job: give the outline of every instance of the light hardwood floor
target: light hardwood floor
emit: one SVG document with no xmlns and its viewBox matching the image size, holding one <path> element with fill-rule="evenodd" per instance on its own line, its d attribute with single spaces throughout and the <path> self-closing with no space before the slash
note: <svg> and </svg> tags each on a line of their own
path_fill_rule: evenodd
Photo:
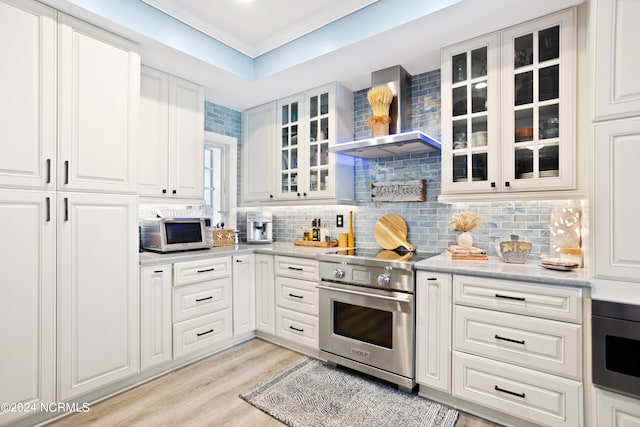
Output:
<svg viewBox="0 0 640 427">
<path fill-rule="evenodd" d="M 74 414 L 50 423 L 49 427 L 106 426 L 237 426 L 242 427 L 265 426 L 284 426 L 280 422 L 240 399 L 238 395 L 305 356 L 259 339 L 253 339 L 216 355 L 92 405 L 89 412 Z M 456 427 L 494 427 L 498 425 L 461 414 Z"/>
</svg>

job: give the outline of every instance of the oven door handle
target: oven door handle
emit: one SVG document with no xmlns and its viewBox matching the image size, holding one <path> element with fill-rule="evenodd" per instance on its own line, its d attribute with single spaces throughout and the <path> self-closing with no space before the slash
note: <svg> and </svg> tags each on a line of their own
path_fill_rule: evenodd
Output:
<svg viewBox="0 0 640 427">
<path fill-rule="evenodd" d="M 407 303 L 411 302 L 411 298 L 410 294 L 405 297 L 394 297 L 357 291 L 349 290 L 343 288 L 326 286 L 321 285 L 317 285 L 317 289 L 322 289 L 332 291 L 351 294 L 365 297 L 382 299 L 396 302 Z"/>
</svg>

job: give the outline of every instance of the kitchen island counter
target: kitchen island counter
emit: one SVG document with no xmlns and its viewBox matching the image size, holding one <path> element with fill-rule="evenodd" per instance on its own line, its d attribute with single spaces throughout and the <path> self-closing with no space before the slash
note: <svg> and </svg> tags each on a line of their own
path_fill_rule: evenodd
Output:
<svg viewBox="0 0 640 427">
<path fill-rule="evenodd" d="M 506 263 L 497 257 L 491 257 L 487 260 L 452 260 L 448 254 L 444 253 L 418 262 L 414 266 L 417 271 L 423 270 L 437 272 L 468 275 L 525 281 L 552 285 L 582 287 L 591 287 L 588 273 L 582 268 L 571 271 L 561 271 L 551 270 L 540 266 L 540 260 L 530 260 L 523 264 L 514 264 Z"/>
</svg>

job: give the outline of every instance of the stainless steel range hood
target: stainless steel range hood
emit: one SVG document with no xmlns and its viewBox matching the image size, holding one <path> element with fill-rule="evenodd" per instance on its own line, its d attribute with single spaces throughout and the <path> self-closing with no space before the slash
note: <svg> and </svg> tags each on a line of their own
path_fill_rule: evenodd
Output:
<svg viewBox="0 0 640 427">
<path fill-rule="evenodd" d="M 372 87 L 380 85 L 388 85 L 395 97 L 390 107 L 391 124 L 388 128 L 391 135 L 337 144 L 329 147 L 330 152 L 362 158 L 372 158 L 440 150 L 441 146 L 439 141 L 419 131 L 411 131 L 410 126 L 410 115 L 411 101 L 410 97 L 411 77 L 400 65 L 373 72 L 371 77 Z"/>
<path fill-rule="evenodd" d="M 372 158 L 421 152 L 436 151 L 441 149 L 440 142 L 419 131 L 413 131 L 380 137 L 337 144 L 329 147 L 330 152 L 362 158 Z"/>
</svg>

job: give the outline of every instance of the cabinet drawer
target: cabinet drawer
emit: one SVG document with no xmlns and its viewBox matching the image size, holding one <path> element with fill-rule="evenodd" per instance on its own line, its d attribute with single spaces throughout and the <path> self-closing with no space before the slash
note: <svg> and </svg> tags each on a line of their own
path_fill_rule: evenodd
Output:
<svg viewBox="0 0 640 427">
<path fill-rule="evenodd" d="M 581 363 L 582 327 L 578 325 L 538 318 L 460 306 L 454 306 L 455 349 L 465 351 L 530 368 L 542 370 L 549 373 L 562 375 L 574 379 L 581 379 L 582 367 Z"/>
<path fill-rule="evenodd" d="M 277 256 L 275 258 L 275 274 L 278 276 L 283 276 L 306 280 L 319 281 L 319 264 L 317 260 L 291 257 Z"/>
<path fill-rule="evenodd" d="M 472 276 L 454 275 L 454 303 L 490 309 L 551 319 L 568 321 L 581 324 L 582 315 L 581 296 L 581 289 L 514 281 L 492 279 Z"/>
<path fill-rule="evenodd" d="M 276 277 L 275 283 L 276 285 L 276 302 L 278 306 L 316 316 L 318 316 L 318 296 L 317 283 L 300 280 L 284 277 Z"/>
<path fill-rule="evenodd" d="M 582 392 L 582 383 L 492 360 L 453 351 L 454 376 L 453 395 L 467 400 L 526 420 L 538 425 L 571 427 L 583 425 L 581 400 Z"/>
<path fill-rule="evenodd" d="M 186 286 L 177 287 L 173 289 L 173 321 L 176 322 L 183 320 L 229 308 L 231 305 L 231 299 L 232 286 L 230 277 L 226 277 L 219 279 L 213 280 Z"/>
<path fill-rule="evenodd" d="M 176 323 L 173 327 L 173 347 L 174 359 L 195 351 L 205 348 L 232 338 L 232 323 L 231 310 L 225 310 Z"/>
<path fill-rule="evenodd" d="M 220 258 L 174 263 L 174 286 L 179 286 L 229 276 L 231 275 L 231 262 L 230 257 Z"/>
<path fill-rule="evenodd" d="M 319 349 L 318 336 L 318 318 L 313 316 L 281 308 L 276 308 L 276 323 L 275 328 L 276 332 L 276 336 L 283 338 L 314 349 Z"/>
</svg>

